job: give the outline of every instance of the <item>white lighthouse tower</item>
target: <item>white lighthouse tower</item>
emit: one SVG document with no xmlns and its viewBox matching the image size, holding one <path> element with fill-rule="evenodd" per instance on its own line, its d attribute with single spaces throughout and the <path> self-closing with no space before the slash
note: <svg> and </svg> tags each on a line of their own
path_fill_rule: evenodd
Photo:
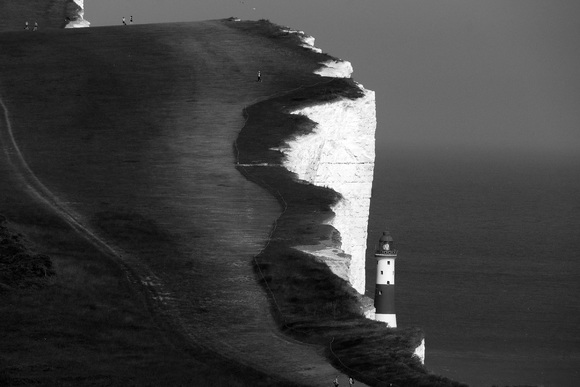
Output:
<svg viewBox="0 0 580 387">
<path fill-rule="evenodd" d="M 395 261 L 397 257 L 397 251 L 394 247 L 393 239 L 390 235 L 388 231 L 384 231 L 379 241 L 379 245 L 375 253 L 375 257 L 377 260 L 377 266 L 376 283 L 374 305 L 376 309 L 375 319 L 386 323 L 390 328 L 397 328 L 395 308 Z"/>
</svg>

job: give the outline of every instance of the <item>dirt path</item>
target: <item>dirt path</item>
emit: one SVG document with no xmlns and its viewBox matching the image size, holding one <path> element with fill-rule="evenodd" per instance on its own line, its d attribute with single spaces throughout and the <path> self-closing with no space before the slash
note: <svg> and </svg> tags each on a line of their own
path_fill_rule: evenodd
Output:
<svg viewBox="0 0 580 387">
<path fill-rule="evenodd" d="M 251 260 L 266 242 L 273 223 L 281 210 L 274 198 L 244 178 L 234 167 L 232 145 L 243 124 L 242 109 L 253 101 L 320 80 L 317 76 L 306 74 L 300 53 L 281 48 L 272 51 L 272 40 L 243 35 L 219 22 L 159 25 L 101 29 L 54 37 L 70 50 L 90 51 L 91 65 L 68 54 L 47 68 L 46 78 L 58 77 L 58 72 L 72 72 L 75 84 L 44 83 L 27 73 L 23 82 L 38 82 L 38 89 L 18 95 L 10 85 L 3 90 L 2 113 L 2 135 L 13 166 L 33 194 L 61 216 L 78 232 L 131 267 L 156 300 L 158 312 L 169 316 L 192 341 L 226 357 L 283 379 L 315 386 L 328 386 L 339 373 L 324 358 L 321 348 L 298 343 L 280 334 L 270 314 L 268 300 L 254 277 Z M 53 102 L 42 99 L 51 91 L 67 101 Z M 42 51 L 26 59 L 43 62 Z M 264 81 L 257 84 L 255 75 L 258 69 L 262 71 Z M 340 375 L 341 384 L 346 385 L 346 376 Z M 32 106 L 36 114 L 26 115 Z"/>
</svg>

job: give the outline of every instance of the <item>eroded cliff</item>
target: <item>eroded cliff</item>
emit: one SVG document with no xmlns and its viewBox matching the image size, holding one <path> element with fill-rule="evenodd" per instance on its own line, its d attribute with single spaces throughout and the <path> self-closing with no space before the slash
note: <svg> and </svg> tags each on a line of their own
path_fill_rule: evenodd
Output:
<svg viewBox="0 0 580 387">
<path fill-rule="evenodd" d="M 312 254 L 325 263 L 333 273 L 347 281 L 362 295 L 365 291 L 367 230 L 372 189 L 375 153 L 376 109 L 375 93 L 358 84 L 363 96 L 356 99 L 343 98 L 290 111 L 294 114 L 305 116 L 317 124 L 310 133 L 290 139 L 279 149 L 284 155 L 283 166 L 304 182 L 317 186 L 330 188 L 340 194 L 340 199 L 331 207 L 334 214 L 327 222 L 340 233 L 340 250 L 326 240 L 316 245 L 296 245 L 296 249 Z M 353 71 L 352 65 L 347 61 L 331 59 L 321 63 L 315 74 L 326 77 L 349 78 Z M 314 38 L 299 31 L 289 31 L 300 35 L 304 47 L 320 52 L 314 45 Z M 414 351 L 414 355 L 424 364 L 425 358 L 425 342 L 424 337 Z M 366 318 L 374 319 L 374 308 L 370 308 L 364 311 Z"/>
<path fill-rule="evenodd" d="M 80 28 L 89 27 L 90 23 L 84 19 L 84 0 L 68 0 L 66 6 L 66 17 L 67 23 L 65 28 Z"/>
<path fill-rule="evenodd" d="M 375 92 L 360 87 L 364 95 L 357 99 L 342 98 L 333 102 L 319 104 L 292 111 L 293 114 L 303 114 L 318 124 L 311 133 L 288 140 L 285 147 L 280 148 L 285 155 L 283 165 L 292 172 L 296 173 L 299 179 L 317 186 L 328 187 L 340 194 L 341 198 L 332 208 L 335 216 L 327 222 L 340 233 L 340 250 L 324 244 L 316 246 L 295 246 L 301 250 L 311 253 L 323 260 L 335 274 L 348 281 L 359 293 L 364 294 L 365 288 L 365 257 L 368 221 L 374 169 L 376 116 L 375 101 Z"/>
<path fill-rule="evenodd" d="M 330 188 L 338 193 L 341 199 L 331 207 L 335 215 L 326 223 L 332 225 L 340 234 L 340 251 L 335 245 L 322 242 L 318 245 L 294 246 L 299 250 L 313 254 L 327 264 L 334 273 L 347 281 L 362 295 L 365 291 L 365 257 L 368 223 L 375 157 L 375 141 L 376 119 L 375 93 L 357 84 L 362 93 L 360 98 L 353 99 L 344 97 L 325 103 L 319 103 L 289 111 L 291 114 L 304 115 L 317 124 L 310 133 L 288 139 L 280 150 L 284 155 L 283 166 L 304 182 L 318 186 Z M 337 59 L 330 59 L 320 63 L 320 67 L 313 72 L 324 77 L 350 78 L 353 70 L 351 63 Z M 314 47 L 314 38 L 298 31 L 288 29 L 284 31 L 297 34 L 303 42 L 302 46 L 320 54 L 320 49 Z"/>
</svg>

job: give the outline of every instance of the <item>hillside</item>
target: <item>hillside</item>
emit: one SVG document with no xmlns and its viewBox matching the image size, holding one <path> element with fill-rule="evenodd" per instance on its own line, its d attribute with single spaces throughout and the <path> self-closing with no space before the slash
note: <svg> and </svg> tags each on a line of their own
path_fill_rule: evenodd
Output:
<svg viewBox="0 0 580 387">
<path fill-rule="evenodd" d="M 322 78 L 314 72 L 329 56 L 301 47 L 298 38 L 267 22 L 220 21 L 111 27 L 76 30 L 4 31 L 0 35 L 2 73 L 0 79 L 2 160 L 0 164 L 1 212 L 8 219 L 7 226 L 30 250 L 50 256 L 56 274 L 37 281 L 34 286 L 19 287 L 3 292 L 1 331 L 6 332 L 1 344 L 0 377 L 8 384 L 98 384 L 179 385 L 202 379 L 208 385 L 326 385 L 339 373 L 330 363 L 370 384 L 379 385 L 397 375 L 399 385 L 453 384 L 428 374 L 411 354 L 422 335 L 414 330 L 393 331 L 360 317 L 360 296 L 323 264 L 290 247 L 298 240 L 307 246 L 323 239 L 339 245 L 327 224 L 337 193 L 297 182 L 292 174 L 280 168 L 235 168 L 259 158 L 269 164 L 280 163 L 279 155 L 259 154 L 286 135 L 310 130 L 308 121 L 283 114 L 279 109 L 341 98 L 358 99 L 361 92 L 351 80 Z M 255 82 L 258 69 L 263 82 Z"/>
</svg>

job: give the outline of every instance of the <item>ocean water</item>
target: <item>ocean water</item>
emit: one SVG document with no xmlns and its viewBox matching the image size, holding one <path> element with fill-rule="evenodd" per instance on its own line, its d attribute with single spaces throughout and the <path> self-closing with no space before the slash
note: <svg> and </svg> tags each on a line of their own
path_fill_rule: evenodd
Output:
<svg viewBox="0 0 580 387">
<path fill-rule="evenodd" d="M 369 225 L 369 249 L 367 253 L 367 268 L 375 267 L 372 249 L 384 229 L 389 229 L 398 244 L 396 309 L 399 327 L 421 326 L 426 334 L 426 366 L 429 370 L 475 386 L 535 385 L 540 386 L 579 386 L 580 381 L 580 163 L 578 159 L 533 154 L 467 153 L 395 151 L 378 152 Z M 372 295 L 375 274 L 372 269 L 367 272 L 367 294 Z"/>
</svg>

